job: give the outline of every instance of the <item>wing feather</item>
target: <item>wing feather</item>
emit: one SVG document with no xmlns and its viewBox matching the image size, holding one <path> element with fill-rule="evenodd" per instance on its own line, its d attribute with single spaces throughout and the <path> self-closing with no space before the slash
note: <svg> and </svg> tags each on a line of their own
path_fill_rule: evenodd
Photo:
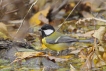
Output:
<svg viewBox="0 0 106 71">
<path fill-rule="evenodd" d="M 62 43 L 66 43 L 77 42 L 78 40 L 74 38 L 72 38 L 68 36 L 61 36 L 56 39 L 55 40 L 51 39 L 47 39 L 47 41 L 45 42 L 52 44 Z"/>
</svg>

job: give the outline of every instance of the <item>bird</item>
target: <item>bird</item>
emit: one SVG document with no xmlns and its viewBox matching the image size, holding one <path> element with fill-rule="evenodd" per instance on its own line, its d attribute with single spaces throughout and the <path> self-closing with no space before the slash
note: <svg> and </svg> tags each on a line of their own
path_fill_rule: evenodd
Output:
<svg viewBox="0 0 106 71">
<path fill-rule="evenodd" d="M 42 42 L 46 47 L 50 49 L 58 52 L 68 49 L 71 43 L 72 44 L 74 42 L 78 42 L 79 40 L 75 38 L 73 38 L 69 36 L 63 34 L 55 30 L 53 26 L 49 24 L 45 24 L 38 30 L 41 32 Z"/>
</svg>

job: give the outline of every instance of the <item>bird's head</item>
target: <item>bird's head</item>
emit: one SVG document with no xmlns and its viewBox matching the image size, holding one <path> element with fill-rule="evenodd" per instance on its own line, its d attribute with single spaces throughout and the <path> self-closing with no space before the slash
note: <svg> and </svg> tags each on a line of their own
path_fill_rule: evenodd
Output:
<svg viewBox="0 0 106 71">
<path fill-rule="evenodd" d="M 38 30 L 41 31 L 42 35 L 42 37 L 45 37 L 50 35 L 55 32 L 55 31 L 54 27 L 49 24 L 45 24 Z"/>
</svg>

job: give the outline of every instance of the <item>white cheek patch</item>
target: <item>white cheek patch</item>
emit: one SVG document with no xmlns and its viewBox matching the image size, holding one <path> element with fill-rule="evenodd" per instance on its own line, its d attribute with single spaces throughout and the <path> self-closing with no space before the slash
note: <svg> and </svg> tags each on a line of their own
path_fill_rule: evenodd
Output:
<svg viewBox="0 0 106 71">
<path fill-rule="evenodd" d="M 44 30 L 44 33 L 47 35 L 49 35 L 53 33 L 53 30 L 49 29 L 48 30 Z"/>
</svg>

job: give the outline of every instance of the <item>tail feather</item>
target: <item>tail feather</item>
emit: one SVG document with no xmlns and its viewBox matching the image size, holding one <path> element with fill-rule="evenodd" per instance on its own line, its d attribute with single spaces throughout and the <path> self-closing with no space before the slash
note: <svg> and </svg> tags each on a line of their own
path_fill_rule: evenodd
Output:
<svg viewBox="0 0 106 71">
<path fill-rule="evenodd" d="M 79 40 L 79 42 L 89 43 L 93 43 L 94 41 L 94 39 L 87 39 L 85 40 Z"/>
</svg>

